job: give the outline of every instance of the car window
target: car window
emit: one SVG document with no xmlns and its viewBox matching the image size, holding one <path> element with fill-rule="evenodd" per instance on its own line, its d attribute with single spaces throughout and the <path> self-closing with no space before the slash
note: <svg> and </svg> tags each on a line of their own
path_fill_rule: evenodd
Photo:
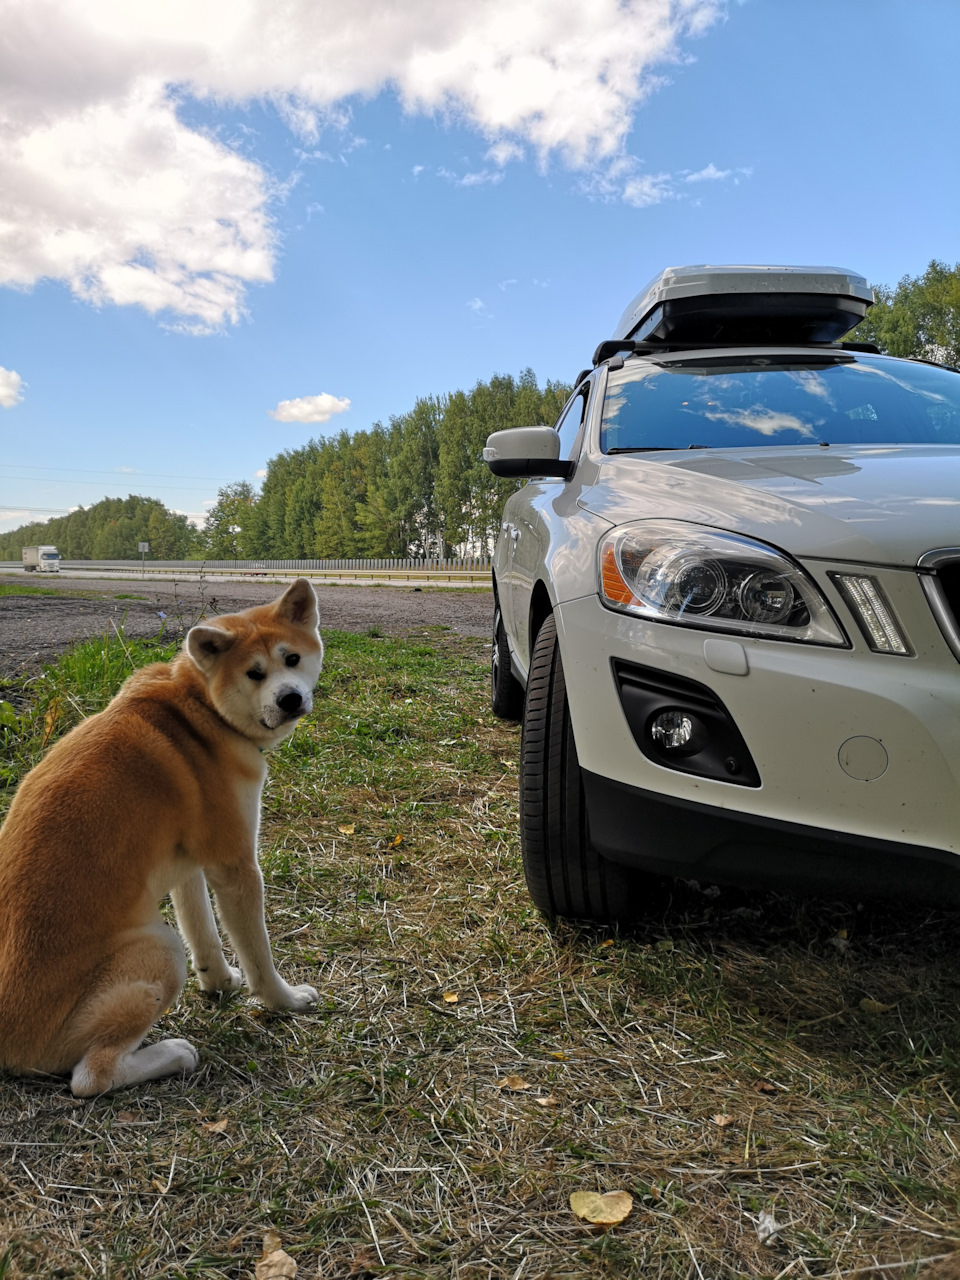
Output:
<svg viewBox="0 0 960 1280">
<path fill-rule="evenodd" d="M 603 452 L 701 447 L 734 447 L 790 444 L 960 444 L 960 375 L 943 368 L 900 360 L 837 353 L 823 356 L 686 359 L 668 362 L 632 361 L 608 376 L 601 431 Z"/>
<path fill-rule="evenodd" d="M 577 394 L 570 402 L 558 421 L 555 428 L 560 436 L 560 459 L 567 459 L 573 457 L 573 451 L 583 420 L 589 393 L 589 382 L 579 390 Z"/>
</svg>

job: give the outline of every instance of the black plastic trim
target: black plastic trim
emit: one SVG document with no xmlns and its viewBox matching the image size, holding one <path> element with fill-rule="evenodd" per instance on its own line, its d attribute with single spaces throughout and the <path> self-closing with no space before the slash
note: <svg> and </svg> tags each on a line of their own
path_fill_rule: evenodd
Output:
<svg viewBox="0 0 960 1280">
<path fill-rule="evenodd" d="M 728 710 L 709 687 L 684 677 L 614 658 L 612 667 L 623 711 L 637 745 L 647 759 L 670 770 L 747 787 L 760 787 L 761 779 L 748 747 Z M 653 740 L 648 729 L 655 717 L 669 710 L 686 711 L 704 727 L 705 735 L 702 745 L 689 754 L 667 751 Z"/>
<path fill-rule="evenodd" d="M 838 892 L 859 898 L 900 896 L 952 906 L 960 905 L 960 855 L 933 848 L 872 838 L 741 813 L 671 797 L 619 782 L 582 770 L 591 845 L 598 854 L 623 865 L 677 878 L 793 891 Z"/>
<path fill-rule="evenodd" d="M 487 463 L 492 473 L 500 477 L 513 478 L 528 478 L 543 477 L 570 480 L 574 475 L 576 468 L 576 460 L 552 459 L 504 459 L 500 458 Z"/>
</svg>

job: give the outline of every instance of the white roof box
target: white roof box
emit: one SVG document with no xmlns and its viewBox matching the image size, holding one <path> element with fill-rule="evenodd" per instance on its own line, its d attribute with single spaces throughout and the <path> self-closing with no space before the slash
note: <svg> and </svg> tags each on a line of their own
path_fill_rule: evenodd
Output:
<svg viewBox="0 0 960 1280">
<path fill-rule="evenodd" d="M 613 337 L 655 343 L 732 343 L 833 342 L 856 325 L 874 302 L 874 294 L 863 276 L 843 269 L 827 267 L 739 265 L 726 266 L 698 265 L 668 268 L 647 285 L 625 311 Z"/>
</svg>

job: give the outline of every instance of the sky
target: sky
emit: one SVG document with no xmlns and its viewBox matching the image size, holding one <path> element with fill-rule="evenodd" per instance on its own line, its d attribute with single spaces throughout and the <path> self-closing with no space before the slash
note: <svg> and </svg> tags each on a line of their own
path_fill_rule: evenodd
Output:
<svg viewBox="0 0 960 1280">
<path fill-rule="evenodd" d="M 499 372 L 571 381 L 641 287 L 664 267 L 692 263 L 779 263 L 846 266 L 883 285 L 923 271 L 930 259 L 960 260 L 960 174 L 953 135 L 960 112 L 960 5 L 952 0 L 466 0 L 0 0 L 0 531 L 128 492 L 152 496 L 200 521 L 224 483 L 260 480 L 269 458 L 327 434 L 364 429 L 411 409 L 417 397 L 467 389 Z"/>
</svg>

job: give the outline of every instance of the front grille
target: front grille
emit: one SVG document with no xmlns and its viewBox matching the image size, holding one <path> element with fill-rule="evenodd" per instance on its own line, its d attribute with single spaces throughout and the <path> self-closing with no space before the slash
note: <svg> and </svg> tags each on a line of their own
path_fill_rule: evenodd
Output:
<svg viewBox="0 0 960 1280">
<path fill-rule="evenodd" d="M 930 552 L 921 557 L 918 566 L 921 570 L 920 581 L 942 633 L 955 657 L 960 661 L 960 549 L 953 548 L 945 550 Z"/>
</svg>

